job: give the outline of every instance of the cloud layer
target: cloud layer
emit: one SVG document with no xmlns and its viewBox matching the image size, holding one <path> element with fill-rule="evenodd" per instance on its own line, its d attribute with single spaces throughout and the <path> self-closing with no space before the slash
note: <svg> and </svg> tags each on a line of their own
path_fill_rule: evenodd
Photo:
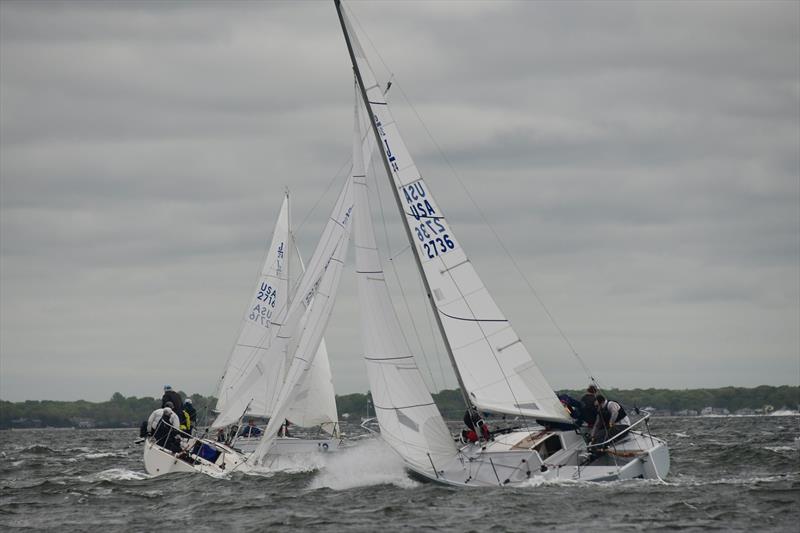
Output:
<svg viewBox="0 0 800 533">
<path fill-rule="evenodd" d="M 799 384 L 800 368 L 800 6 L 794 2 L 679 3 L 477 2 L 348 2 L 378 75 L 395 81 L 389 96 L 408 145 L 478 270 L 555 387 L 580 387 L 587 378 L 459 183 L 460 179 L 601 384 L 622 387 Z M 127 395 L 157 395 L 164 382 L 188 391 L 212 393 L 232 343 L 286 185 L 292 190 L 294 220 L 306 254 L 310 255 L 337 186 L 317 201 L 349 158 L 353 94 L 350 65 L 332 3 L 1 2 L 0 29 L 0 398 L 107 399 L 115 390 Z M 354 281 L 346 273 L 327 337 L 337 392 L 367 390 L 358 340 L 358 308 Z M 429 364 L 431 388 L 456 383 L 430 336 L 424 303 L 408 265 L 397 259 Z M 402 234 L 389 227 L 393 254 L 402 250 Z"/>
</svg>

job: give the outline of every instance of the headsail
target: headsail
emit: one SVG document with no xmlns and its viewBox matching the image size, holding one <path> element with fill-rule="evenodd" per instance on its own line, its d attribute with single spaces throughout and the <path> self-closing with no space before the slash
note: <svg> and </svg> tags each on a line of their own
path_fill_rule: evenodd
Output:
<svg viewBox="0 0 800 533">
<path fill-rule="evenodd" d="M 286 343 L 275 339 L 288 311 L 287 307 L 294 298 L 298 280 L 305 270 L 303 262 L 290 230 L 288 193 L 283 204 L 263 271 L 256 288 L 256 294 L 245 315 L 243 327 L 223 376 L 217 408 L 220 412 L 212 427 L 220 427 L 236 422 L 246 410 L 249 415 L 271 417 L 288 368 Z M 290 419 L 297 425 L 305 427 L 320 425 L 329 433 L 337 432 L 338 418 L 327 352 L 323 339 L 313 367 L 301 383 L 303 389 L 298 395 L 296 405 L 291 406 Z M 265 294 L 274 299 L 262 302 Z M 274 310 L 268 308 L 275 304 Z"/>
<path fill-rule="evenodd" d="M 556 396 L 511 325 L 495 303 L 461 247 L 444 215 L 421 176 L 403 141 L 375 76 L 338 0 L 337 7 L 346 37 L 350 46 L 355 70 L 363 90 L 362 97 L 374 121 L 372 125 L 392 182 L 415 253 L 430 290 L 430 298 L 461 381 L 472 403 L 481 410 L 531 417 L 537 419 L 568 422 L 569 418 Z"/>
<path fill-rule="evenodd" d="M 361 321 L 362 342 L 372 398 L 383 439 L 412 467 L 436 476 L 434 465 L 443 464 L 455 456 L 456 450 L 451 436 L 427 388 L 414 358 L 407 346 L 392 303 L 377 249 L 369 204 L 369 187 L 361 154 L 375 146 L 367 123 L 366 135 L 361 133 L 361 122 L 357 112 L 354 145 L 354 240 Z"/>
<path fill-rule="evenodd" d="M 353 204 L 352 197 L 352 178 L 348 177 L 298 289 L 297 296 L 292 303 L 285 322 L 276 335 L 276 340 L 282 340 L 288 348 L 288 339 L 294 339 L 297 345 L 291 352 L 290 365 L 282 384 L 272 417 L 253 456 L 256 463 L 263 461 L 300 388 L 300 384 L 313 365 L 322 337 L 332 310 L 349 240 Z"/>
<path fill-rule="evenodd" d="M 263 415 L 268 414 L 272 397 L 276 390 L 278 382 L 263 382 L 258 394 L 238 406 L 237 393 L 252 370 L 253 365 L 264 356 L 275 328 L 273 323 L 284 309 L 289 300 L 289 273 L 290 251 L 295 249 L 290 243 L 289 216 L 289 198 L 286 194 L 275 227 L 268 253 L 243 318 L 242 328 L 229 358 L 217 392 L 216 410 L 220 412 L 232 411 L 232 421 L 237 420 L 249 402 L 250 412 Z M 274 361 L 266 363 L 274 369 L 273 378 L 279 374 L 278 366 L 282 363 L 276 356 Z"/>
<path fill-rule="evenodd" d="M 303 427 L 321 426 L 323 430 L 330 434 L 338 435 L 338 414 L 336 406 L 335 394 L 326 344 L 323 337 L 309 370 L 300 382 L 297 393 L 285 416 L 295 425 Z M 297 251 L 301 272 L 306 271 L 298 250 Z"/>
</svg>

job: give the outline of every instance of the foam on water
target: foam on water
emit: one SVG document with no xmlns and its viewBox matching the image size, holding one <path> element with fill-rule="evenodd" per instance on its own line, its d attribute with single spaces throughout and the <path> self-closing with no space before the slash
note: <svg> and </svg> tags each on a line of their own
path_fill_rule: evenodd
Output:
<svg viewBox="0 0 800 533">
<path fill-rule="evenodd" d="M 359 487 L 386 484 L 390 484 L 403 488 L 408 488 L 420 485 L 408 477 L 401 459 L 381 440 L 377 438 L 361 440 L 353 446 L 341 449 L 337 452 L 325 456 L 325 466 L 311 482 L 310 489 L 329 488 L 336 490 L 343 490 Z"/>
<path fill-rule="evenodd" d="M 90 475 L 81 477 L 82 480 L 90 482 L 99 481 L 127 481 L 148 479 L 150 476 L 144 472 L 130 470 L 123 468 L 112 468 Z"/>
</svg>

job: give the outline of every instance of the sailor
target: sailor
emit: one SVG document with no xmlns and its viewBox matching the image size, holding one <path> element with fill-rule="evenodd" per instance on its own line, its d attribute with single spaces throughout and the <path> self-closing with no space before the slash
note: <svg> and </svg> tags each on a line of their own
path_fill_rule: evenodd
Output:
<svg viewBox="0 0 800 533">
<path fill-rule="evenodd" d="M 595 404 L 598 414 L 592 432 L 592 442 L 598 443 L 606 441 L 625 430 L 630 426 L 630 421 L 624 408 L 617 402 L 612 400 L 608 400 L 601 394 L 597 394 Z"/>
<path fill-rule="evenodd" d="M 558 398 L 567 411 L 569 412 L 571 417 L 577 426 L 581 425 L 583 421 L 582 412 L 582 403 L 569 395 L 564 393 L 558 395 Z"/>
<path fill-rule="evenodd" d="M 478 441 L 478 435 L 474 429 L 464 428 L 461 433 L 461 442 L 465 444 L 470 443 L 474 443 Z"/>
<path fill-rule="evenodd" d="M 173 406 L 171 402 L 167 402 L 165 407 L 152 412 L 148 420 L 148 430 L 155 441 L 156 445 L 166 448 L 173 452 L 177 452 L 181 450 L 180 439 L 178 429 L 180 423 L 178 418 L 172 408 Z"/>
<path fill-rule="evenodd" d="M 286 418 L 283 423 L 279 430 L 279 434 L 283 437 L 291 437 L 290 433 L 289 435 L 289 431 L 290 421 Z"/>
<path fill-rule="evenodd" d="M 196 410 L 193 406 L 191 398 L 187 398 L 184 402 L 183 406 L 184 422 L 181 426 L 182 430 L 190 434 L 194 431 L 197 419 L 197 414 Z"/>
<path fill-rule="evenodd" d="M 162 397 L 162 408 L 166 406 L 167 402 L 171 402 L 176 413 L 182 424 L 183 422 L 183 411 L 182 407 L 184 403 L 179 393 L 173 390 L 170 385 L 164 385 L 164 393 Z"/>
<path fill-rule="evenodd" d="M 250 419 L 247 426 L 243 427 L 241 431 L 240 436 L 245 437 L 257 437 L 261 436 L 262 432 L 255 424 L 255 420 Z"/>
<path fill-rule="evenodd" d="M 597 409 L 595 405 L 596 396 L 598 392 L 597 388 L 594 384 L 590 384 L 587 389 L 585 394 L 580 398 L 581 408 L 581 420 L 586 423 L 589 428 L 592 428 L 597 416 Z"/>
<path fill-rule="evenodd" d="M 463 420 L 468 429 L 466 433 L 462 432 L 462 436 L 466 436 L 469 442 L 474 442 L 478 440 L 478 435 L 485 440 L 490 440 L 491 434 L 488 425 L 483 420 L 477 412 L 467 408 Z M 472 436 L 470 432 L 475 434 L 474 440 L 471 440 Z"/>
</svg>

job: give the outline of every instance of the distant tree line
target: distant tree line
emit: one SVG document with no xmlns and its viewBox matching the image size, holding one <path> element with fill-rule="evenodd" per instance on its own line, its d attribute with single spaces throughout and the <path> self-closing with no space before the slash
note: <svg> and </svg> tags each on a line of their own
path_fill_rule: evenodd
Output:
<svg viewBox="0 0 800 533">
<path fill-rule="evenodd" d="M 94 427 L 109 428 L 136 427 L 155 409 L 160 408 L 160 398 L 125 396 L 117 392 L 107 402 L 68 401 L 30 401 L 18 402 L 0 401 L 0 430 L 15 427 Z M 663 412 L 677 413 L 683 410 L 699 411 L 707 406 L 734 412 L 740 409 L 762 409 L 766 406 L 797 410 L 800 406 L 800 386 L 760 386 L 753 388 L 729 387 L 713 389 L 693 389 L 679 390 L 657 389 L 610 390 L 603 391 L 607 398 L 616 400 L 629 407 L 651 407 Z M 336 396 L 339 416 L 346 414 L 357 421 L 362 417 L 374 416 L 371 396 L 369 392 Z M 464 405 L 459 390 L 444 390 L 433 395 L 435 402 L 446 419 L 459 420 L 464 412 Z M 201 424 L 214 417 L 211 408 L 216 404 L 216 398 L 193 393 L 190 397 L 199 415 Z M 583 391 L 563 391 L 579 399 Z"/>
</svg>

